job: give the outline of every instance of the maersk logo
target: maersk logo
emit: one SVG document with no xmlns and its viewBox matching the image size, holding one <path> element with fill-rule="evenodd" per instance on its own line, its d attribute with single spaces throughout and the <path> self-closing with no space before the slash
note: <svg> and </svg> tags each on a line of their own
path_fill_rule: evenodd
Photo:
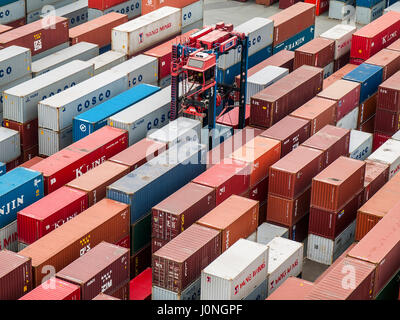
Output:
<svg viewBox="0 0 400 320">
<path fill-rule="evenodd" d="M 0 207 L 0 215 L 7 215 L 11 212 L 24 205 L 24 195 L 21 195 L 21 196 L 7 203 Z"/>
</svg>

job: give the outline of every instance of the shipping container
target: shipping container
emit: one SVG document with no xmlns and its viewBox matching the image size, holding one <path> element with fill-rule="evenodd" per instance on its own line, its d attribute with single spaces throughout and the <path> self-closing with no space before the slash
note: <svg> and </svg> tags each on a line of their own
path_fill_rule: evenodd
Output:
<svg viewBox="0 0 400 320">
<path fill-rule="evenodd" d="M 314 285 L 314 283 L 295 277 L 291 276 L 284 281 L 272 294 L 268 296 L 267 300 L 305 300 L 306 295 L 310 292 Z"/>
<path fill-rule="evenodd" d="M 267 200 L 269 179 L 268 176 L 254 186 L 250 188 L 248 192 L 245 193 L 241 196 L 243 196 L 250 199 L 258 201 L 262 204 Z M 266 219 L 262 220 L 263 221 Z"/>
<path fill-rule="evenodd" d="M 359 160 L 364 160 L 371 154 L 372 150 L 372 140 L 373 136 L 372 134 L 359 131 L 355 130 L 351 130 L 350 133 L 349 156 L 351 158 Z"/>
<path fill-rule="evenodd" d="M 350 52 L 352 34 L 356 31 L 356 27 L 351 25 L 345 24 L 339 24 L 320 34 L 320 37 L 328 39 L 335 41 L 335 46 L 334 59 L 338 59 L 343 56 Z"/>
<path fill-rule="evenodd" d="M 375 115 L 377 107 L 377 93 L 375 93 L 369 98 L 363 102 L 359 105 L 358 120 L 358 124 L 364 123 L 365 122 L 369 119 Z"/>
<path fill-rule="evenodd" d="M 111 36 L 112 50 L 124 53 L 128 56 L 133 56 L 155 44 L 179 34 L 181 31 L 181 9 L 166 6 L 155 11 L 115 27 L 112 30 Z"/>
<path fill-rule="evenodd" d="M 389 180 L 397 173 L 400 168 L 400 141 L 389 139 L 370 155 L 367 159 L 377 162 L 383 163 L 389 165 Z"/>
<path fill-rule="evenodd" d="M 131 255 L 130 264 L 130 275 L 131 279 L 137 276 L 146 269 L 146 268 L 151 267 L 151 262 L 152 256 L 151 245 L 148 245 L 147 247 L 139 251 L 136 255 L 132 256 Z"/>
<path fill-rule="evenodd" d="M 114 12 L 111 12 L 106 15 L 102 16 L 70 29 L 69 32 L 69 41 L 71 45 L 84 41 L 92 43 L 98 45 L 100 49 L 111 44 L 111 32 L 113 28 L 122 24 L 126 23 L 128 19 L 127 15 Z"/>
<path fill-rule="evenodd" d="M 239 127 L 239 108 L 233 108 L 232 110 L 228 111 L 225 113 L 216 117 L 216 125 L 220 124 L 221 125 L 229 126 L 233 129 L 238 129 Z M 250 105 L 246 103 L 245 112 L 245 126 L 248 126 L 250 117 Z"/>
<path fill-rule="evenodd" d="M 336 126 L 340 128 L 343 128 L 349 130 L 353 130 L 357 129 L 358 125 L 359 108 L 357 107 L 356 107 L 348 113 L 342 118 L 338 121 L 337 120 Z"/>
<path fill-rule="evenodd" d="M 124 2 L 114 5 L 113 6 L 103 10 L 90 7 L 88 9 L 88 19 L 89 21 L 112 12 L 118 12 L 116 13 L 126 14 L 128 18 L 128 20 L 131 20 L 141 15 L 141 11 L 142 1 L 140 0 L 125 0 Z"/>
<path fill-rule="evenodd" d="M 382 77 L 382 81 L 386 80 L 396 73 L 400 68 L 400 52 L 387 49 L 383 49 L 364 62 L 367 64 L 383 67 Z"/>
<path fill-rule="evenodd" d="M 268 263 L 269 265 L 269 247 L 243 239 L 239 239 L 233 246 L 223 253 L 201 272 L 201 300 L 240 300 L 246 297 L 263 282 L 266 282 Z M 239 255 L 242 259 L 236 259 Z"/>
<path fill-rule="evenodd" d="M 38 156 L 37 156 L 33 158 L 32 159 L 27 161 L 20 165 L 19 166 L 19 167 L 30 168 L 34 165 L 38 163 L 43 160 L 43 158 Z"/>
<path fill-rule="evenodd" d="M 20 139 L 20 134 L 18 131 L 3 127 L 0 127 L 0 162 L 7 163 L 17 158 L 21 155 L 20 143 L 21 137 Z"/>
<path fill-rule="evenodd" d="M 88 252 L 98 244 L 103 241 L 114 243 L 129 234 L 129 206 L 109 199 L 104 199 L 95 205 L 33 243 L 18 253 L 24 256 L 32 258 L 33 286 L 35 287 L 41 284 L 44 276 L 48 271 L 57 272 L 61 270 L 69 264 Z M 46 267 L 51 265 L 53 269 Z"/>
<path fill-rule="evenodd" d="M 96 75 L 110 69 L 119 64 L 126 61 L 126 55 L 119 52 L 112 51 L 108 51 L 100 55 L 89 60 L 88 61 L 89 63 L 93 63 L 94 65 L 94 74 Z"/>
<path fill-rule="evenodd" d="M 288 238 L 288 229 L 284 227 L 282 227 L 265 222 L 264 221 L 257 229 L 257 231 L 256 242 L 259 243 L 267 245 L 268 243 L 276 237 Z"/>
<path fill-rule="evenodd" d="M 152 269 L 150 268 L 146 268 L 146 269 L 133 279 L 130 282 L 130 300 L 150 300 L 152 297 Z"/>
<path fill-rule="evenodd" d="M 152 207 L 185 185 L 205 170 L 205 147 L 196 143 L 190 142 L 179 147 L 175 146 L 159 155 L 114 183 L 107 187 L 107 197 L 131 205 L 131 223 L 133 223 L 148 213 Z"/>
<path fill-rule="evenodd" d="M 344 75 L 348 74 L 348 73 L 353 70 L 358 66 L 354 64 L 347 63 L 347 64 L 336 71 L 330 76 L 323 81 L 323 89 L 325 89 L 338 80 L 340 80 L 342 79 Z"/>
<path fill-rule="evenodd" d="M 39 128 L 38 132 L 39 134 L 39 155 L 46 157 L 53 155 L 58 152 L 67 147 L 73 143 L 72 134 L 72 125 L 58 132 L 49 129 Z"/>
<path fill-rule="evenodd" d="M 39 60 L 47 56 L 64 49 L 69 47 L 69 42 L 65 42 L 52 48 L 32 56 L 32 62 Z"/>
<path fill-rule="evenodd" d="M 356 12 L 355 20 L 356 18 L 356 23 L 365 25 L 370 23 L 380 17 L 381 17 L 384 12 L 385 4 L 385 0 L 383 0 L 371 7 L 367 7 L 357 6 L 356 8 Z"/>
<path fill-rule="evenodd" d="M 381 145 L 391 138 L 390 135 L 385 134 L 378 131 L 376 131 L 372 130 L 373 134 L 373 151 L 377 150 Z M 374 121 L 376 117 L 374 115 Z M 373 125 L 371 126 L 373 127 Z M 375 128 L 371 128 L 373 129 Z"/>
<path fill-rule="evenodd" d="M 273 50 L 274 55 L 282 50 L 294 50 L 300 47 L 304 44 L 314 39 L 315 27 L 316 26 L 312 25 L 311 26 L 295 34 L 295 35 L 288 39 L 276 45 L 274 45 Z"/>
<path fill-rule="evenodd" d="M 36 78 L 24 82 L 4 91 L 4 116 L 6 119 L 21 123 L 26 123 L 38 118 L 38 104 L 39 102 L 70 88 L 81 82 L 86 80 L 93 76 L 94 70 L 93 64 L 87 62 L 75 60 L 70 62 Z"/>
<path fill-rule="evenodd" d="M 130 245 L 131 255 L 134 255 L 147 246 L 151 244 L 152 222 L 152 215 L 153 214 L 149 213 L 132 224 L 130 230 L 130 235 L 131 241 Z"/>
<path fill-rule="evenodd" d="M 376 109 L 375 120 L 375 132 L 379 137 L 373 139 L 377 141 L 381 140 L 379 144 L 374 144 L 378 147 L 400 129 L 400 111 L 393 112 L 386 109 L 380 108 L 379 107 Z M 379 101 L 380 96 L 379 94 L 378 99 Z"/>
<path fill-rule="evenodd" d="M 105 126 L 94 133 L 75 143 L 55 154 L 43 160 L 30 168 L 43 173 L 45 184 L 45 193 L 48 194 L 56 190 L 67 183 L 80 176 L 91 169 L 95 167 L 126 148 L 128 139 L 127 132 L 122 130 Z"/>
<path fill-rule="evenodd" d="M 159 250 L 152 255 L 152 266 L 153 286 L 157 286 L 179 294 L 191 283 L 201 275 L 201 271 L 205 268 L 221 254 L 221 232 L 196 224 L 195 223 Z M 172 274 L 170 270 L 175 270 Z"/>
<path fill-rule="evenodd" d="M 27 8 L 26 15 L 26 19 L 22 25 L 31 23 L 41 19 L 41 16 L 46 17 L 50 17 L 54 11 L 53 10 L 72 3 L 77 0 L 33 0 L 26 3 Z M 34 7 L 34 9 L 30 11 L 29 7 Z"/>
<path fill-rule="evenodd" d="M 377 109 L 382 109 L 394 112 L 400 111 L 400 102 L 398 98 L 398 94 L 400 90 L 399 82 L 400 78 L 400 72 L 396 72 L 395 74 L 381 84 L 378 89 L 377 105 Z"/>
<path fill-rule="evenodd" d="M 152 300 L 200 300 L 201 288 L 201 276 L 195 280 L 184 289 L 181 293 L 177 293 L 160 287 L 156 286 L 150 287 L 151 291 L 150 290 Z"/>
<path fill-rule="evenodd" d="M 5 85 L 0 88 L 0 114 L 1 122 L 3 119 L 3 109 L 4 95 L 4 91 L 8 89 L 18 85 L 19 84 L 29 80 L 32 79 L 32 75 L 33 74 L 29 73 L 27 74 L 21 78 L 18 79 Z"/>
<path fill-rule="evenodd" d="M 335 46 L 335 42 L 332 40 L 324 38 L 316 38 L 296 49 L 295 52 L 294 69 L 296 69 L 303 65 L 308 65 L 323 68 L 330 64 L 334 60 Z"/>
<path fill-rule="evenodd" d="M 35 288 L 31 291 L 20 298 L 19 300 L 81 300 L 80 291 L 80 287 L 72 283 L 53 277 Z"/>
<path fill-rule="evenodd" d="M 124 0 L 88 0 L 88 4 L 90 8 L 95 8 L 101 10 L 103 10 L 124 2 Z"/>
<path fill-rule="evenodd" d="M 4 250 L 4 249 L 15 252 L 18 252 L 18 238 L 17 221 L 15 220 L 9 224 L 4 227 L 0 229 L 0 250 Z"/>
<path fill-rule="evenodd" d="M 15 45 L 12 45 L 6 48 L 5 48 L 0 51 L 0 66 L 3 75 L 0 80 L 0 85 L 3 89 L 7 89 L 3 87 L 31 73 L 31 54 L 29 49 L 24 47 Z"/>
<path fill-rule="evenodd" d="M 20 19 L 25 18 L 25 1 L 23 0 L 16 0 L 9 3 L 1 3 L 0 6 L 0 24 L 6 25 Z"/>
<path fill-rule="evenodd" d="M 76 190 L 66 187 L 61 187 L 61 188 L 21 210 L 17 213 L 18 229 L 18 241 L 28 245 L 32 243 L 54 230 L 84 211 L 89 207 L 87 193 L 82 191 Z"/>
<path fill-rule="evenodd" d="M 26 123 L 21 123 L 5 119 L 3 121 L 3 127 L 8 128 L 12 130 L 18 131 L 20 140 L 21 150 L 26 152 L 30 148 L 38 144 L 38 121 L 37 119 L 30 121 Z"/>
<path fill-rule="evenodd" d="M 389 45 L 386 49 L 397 51 L 400 51 L 400 40 L 398 40 L 394 41 L 391 45 Z"/>
<path fill-rule="evenodd" d="M 364 199 L 363 203 L 366 203 L 376 192 L 382 188 L 384 184 L 388 181 L 389 167 L 387 164 L 383 164 L 369 160 L 366 160 L 366 169 L 364 183 Z"/>
<path fill-rule="evenodd" d="M 0 253 L 0 300 L 17 300 L 32 289 L 32 259 L 7 250 L 1 250 Z"/>
<path fill-rule="evenodd" d="M 126 109 L 145 99 L 160 90 L 160 88 L 146 84 L 139 84 L 139 85 L 121 93 L 89 110 L 82 113 L 74 117 L 73 122 L 73 142 L 77 141 L 85 137 L 104 126 L 107 124 L 107 119 L 121 111 Z"/>
<path fill-rule="evenodd" d="M 57 16 L 67 18 L 69 22 L 69 29 L 70 29 L 86 22 L 89 20 L 88 15 L 88 0 L 78 0 L 71 3 L 61 6 L 55 10 L 54 15 Z M 40 18 L 45 18 L 46 14 L 41 13 Z M 57 2 L 63 2 L 62 0 Z"/>
</svg>

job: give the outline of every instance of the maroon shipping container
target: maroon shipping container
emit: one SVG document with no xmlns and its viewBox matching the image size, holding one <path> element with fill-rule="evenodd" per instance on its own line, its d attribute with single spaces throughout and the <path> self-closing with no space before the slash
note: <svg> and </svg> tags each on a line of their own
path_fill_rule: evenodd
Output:
<svg viewBox="0 0 400 320">
<path fill-rule="evenodd" d="M 16 20 L 6 24 L 6 26 L 12 27 L 13 28 L 17 28 L 21 26 L 24 26 L 26 23 L 26 17 L 23 17 L 23 18 Z"/>
<path fill-rule="evenodd" d="M 80 287 L 71 283 L 53 277 L 48 280 L 25 295 L 18 300 L 80 300 Z"/>
<path fill-rule="evenodd" d="M 43 160 L 30 168 L 43 173 L 45 184 L 45 194 L 49 194 L 69 182 L 73 180 L 125 149 L 128 145 L 128 135 L 127 131 L 107 126 L 105 126 L 82 139 Z"/>
<path fill-rule="evenodd" d="M 312 180 L 311 202 L 311 206 L 331 212 L 336 212 L 356 194 L 360 192 L 364 188 L 365 162 L 341 156 L 316 176 Z"/>
<path fill-rule="evenodd" d="M 377 109 L 383 109 L 394 112 L 400 112 L 400 70 L 392 76 L 381 84 L 380 84 L 378 88 L 377 105 Z"/>
<path fill-rule="evenodd" d="M 350 52 L 349 52 L 334 60 L 334 72 L 335 72 L 346 66 L 350 61 Z"/>
<path fill-rule="evenodd" d="M 242 194 L 249 189 L 250 181 L 250 164 L 232 159 L 224 159 L 224 160 L 210 168 L 193 180 L 192 182 L 209 187 L 213 188 L 215 193 L 216 205 L 217 206 L 232 195 L 238 195 Z"/>
<path fill-rule="evenodd" d="M 90 8 L 97 9 L 102 11 L 117 5 L 121 3 L 125 2 L 125 0 L 88 0 L 88 7 Z"/>
<path fill-rule="evenodd" d="M 17 300 L 32 289 L 32 259 L 16 253 L 6 250 L 0 250 L 0 300 Z"/>
<path fill-rule="evenodd" d="M 364 181 L 364 198 L 363 203 L 367 202 L 375 193 L 383 187 L 388 180 L 389 170 L 389 166 L 385 164 L 380 163 L 369 160 L 365 160 L 366 164 L 365 176 Z"/>
<path fill-rule="evenodd" d="M 365 121 L 366 122 L 360 123 L 358 130 L 362 131 L 363 132 L 374 133 L 374 129 L 375 115 L 373 115 L 373 116 Z"/>
<path fill-rule="evenodd" d="M 400 128 L 400 110 L 395 112 L 390 111 L 385 109 L 377 108 L 375 116 L 375 132 L 378 132 L 386 136 L 390 137 L 397 132 Z M 379 97 L 378 100 L 379 102 Z"/>
<path fill-rule="evenodd" d="M 30 160 L 39 155 L 39 147 L 40 146 L 36 145 L 35 146 L 21 149 L 21 155 L 19 159 L 19 163 L 23 163 Z"/>
<path fill-rule="evenodd" d="M 153 219 L 152 228 L 152 237 L 168 240 L 171 240 L 211 210 L 216 206 L 215 192 L 213 188 L 208 187 L 194 183 L 189 183 L 161 202 L 152 208 L 152 215 Z"/>
<path fill-rule="evenodd" d="M 336 118 L 336 122 L 342 118 L 352 110 L 359 105 L 360 94 L 361 84 L 356 82 L 343 80 L 338 80 L 318 94 L 318 97 L 320 97 L 333 100 L 338 102 L 337 109 Z"/>
<path fill-rule="evenodd" d="M 349 251 L 348 256 L 353 258 L 373 264 L 375 267 L 375 279 L 374 283 L 373 296 L 376 297 L 380 291 L 384 288 L 391 278 L 399 271 L 400 251 L 400 206 L 397 204 L 367 233 L 353 249 Z"/>
<path fill-rule="evenodd" d="M 376 131 L 373 134 L 373 145 L 372 152 L 373 152 L 381 146 L 388 140 L 391 139 L 391 135 L 389 133 L 389 135 Z"/>
<path fill-rule="evenodd" d="M 335 41 L 323 38 L 315 38 L 308 42 L 299 48 L 295 50 L 294 69 L 296 69 L 303 65 L 308 65 L 323 68 L 333 61 L 334 59 L 335 45 Z"/>
<path fill-rule="evenodd" d="M 131 172 L 134 170 L 160 154 L 165 151 L 167 147 L 165 143 L 159 142 L 145 138 L 112 157 L 108 160 L 110 161 L 129 166 Z"/>
<path fill-rule="evenodd" d="M 165 240 L 156 238 L 152 238 L 151 243 L 151 248 L 152 254 L 157 251 L 169 242 L 171 240 Z"/>
<path fill-rule="evenodd" d="M 363 202 L 364 195 L 362 190 L 357 194 L 338 210 L 335 212 L 328 211 L 310 206 L 309 233 L 333 240 L 353 222 L 356 218 L 357 214 L 357 210 L 362 206 Z"/>
<path fill-rule="evenodd" d="M 151 258 L 152 256 L 151 245 L 148 245 L 133 256 L 131 256 L 130 263 L 130 279 L 132 279 L 138 275 L 142 272 L 147 268 L 151 266 Z"/>
<path fill-rule="evenodd" d="M 268 128 L 305 103 L 319 93 L 322 89 L 323 77 L 323 69 L 304 65 L 260 92 L 251 97 L 251 105 L 250 124 L 256 126 Z"/>
<path fill-rule="evenodd" d="M 341 156 L 348 156 L 349 151 L 350 135 L 350 130 L 333 126 L 331 125 L 327 125 L 303 143 L 303 146 L 323 151 L 323 168 L 328 166 L 338 158 Z"/>
<path fill-rule="evenodd" d="M 179 293 L 201 275 L 201 271 L 213 261 L 221 254 L 221 231 L 194 224 L 187 229 L 159 250 L 153 254 L 152 261 L 152 269 L 153 285 L 175 292 Z"/>
<path fill-rule="evenodd" d="M 400 52 L 386 49 L 383 49 L 377 53 L 367 60 L 366 59 L 365 63 L 373 65 L 380 66 L 383 68 L 383 75 L 382 80 L 384 81 L 393 75 L 400 70 Z"/>
<path fill-rule="evenodd" d="M 44 158 L 37 156 L 33 158 L 32 159 L 27 161 L 27 162 L 22 163 L 24 164 L 19 165 L 19 167 L 30 168 L 34 165 L 38 163 L 44 159 Z"/>
<path fill-rule="evenodd" d="M 281 141 L 281 157 L 283 157 L 289 153 L 310 137 L 310 121 L 307 120 L 289 116 L 286 116 L 281 120 L 262 133 L 261 136 Z"/>
<path fill-rule="evenodd" d="M 69 41 L 68 30 L 68 19 L 54 16 L 52 19 L 42 19 L 17 28 L 4 33 L 0 34 L 0 47 L 3 48 L 15 45 L 31 49 L 32 56 L 41 53 L 59 45 Z"/>
<path fill-rule="evenodd" d="M 310 292 L 306 297 L 306 300 L 371 300 L 374 283 L 375 267 L 373 264 L 348 257 L 346 257 L 337 264 L 326 273 L 315 284 Z M 348 280 L 354 279 L 354 286 L 349 284 L 350 285 L 343 286 L 344 275 L 350 275 L 351 273 L 355 276 Z"/>
<path fill-rule="evenodd" d="M 269 177 L 267 177 L 263 179 L 263 180 L 253 187 L 251 187 L 249 191 L 243 194 L 242 196 L 250 199 L 255 200 L 260 202 L 260 205 L 266 201 L 268 197 L 268 193 Z"/>
<path fill-rule="evenodd" d="M 279 9 L 286 9 L 298 2 L 301 0 L 279 0 Z"/>
<path fill-rule="evenodd" d="M 312 178 L 320 172 L 324 168 L 323 163 L 323 153 L 322 151 L 306 147 L 302 145 L 288 154 L 270 167 L 269 180 L 269 194 L 289 199 L 294 199 L 306 190 L 311 184 Z"/>
<path fill-rule="evenodd" d="M 365 61 L 376 53 L 390 45 L 400 37 L 400 13 L 398 12 L 390 11 L 358 30 L 352 35 L 351 54 L 351 58 Z"/>
<path fill-rule="evenodd" d="M 277 196 L 270 194 L 268 195 L 267 208 L 267 220 L 289 227 L 293 226 L 303 218 L 310 210 L 311 187 L 308 187 L 303 193 L 299 194 L 296 198 L 292 199 L 287 199 Z"/>
<path fill-rule="evenodd" d="M 73 218 L 88 208 L 88 196 L 86 192 L 69 188 L 65 186 L 48 195 L 31 205 L 19 211 L 17 215 L 18 235 L 19 241 L 29 245 L 44 236 Z"/>
<path fill-rule="evenodd" d="M 38 119 L 35 119 L 31 121 L 24 124 L 9 120 L 5 119 L 3 121 L 3 126 L 10 129 L 18 131 L 20 134 L 21 147 L 25 149 L 38 145 Z"/>
<path fill-rule="evenodd" d="M 114 291 L 110 293 L 109 292 L 110 296 L 111 297 L 117 300 L 126 300 L 124 301 L 130 300 L 130 290 L 129 281 L 127 281 Z"/>
<path fill-rule="evenodd" d="M 101 242 L 96 246 L 84 255 L 80 257 L 55 274 L 57 278 L 71 283 L 81 287 L 81 300 L 91 300 L 100 293 L 104 293 L 109 294 L 114 292 L 129 281 L 129 250 L 106 242 Z"/>
<path fill-rule="evenodd" d="M 298 32 L 307 28 L 315 24 L 315 5 L 311 4 L 307 4 L 302 2 L 299 2 L 286 9 L 269 17 L 270 20 L 274 21 L 274 28 L 273 47 L 292 37 Z"/>
</svg>

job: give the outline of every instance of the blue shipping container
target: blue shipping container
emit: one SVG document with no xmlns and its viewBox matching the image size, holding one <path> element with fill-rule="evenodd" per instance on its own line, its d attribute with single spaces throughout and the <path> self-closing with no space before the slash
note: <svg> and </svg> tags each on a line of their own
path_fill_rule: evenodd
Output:
<svg viewBox="0 0 400 320">
<path fill-rule="evenodd" d="M 154 206 L 163 200 L 206 170 L 206 146 L 192 142 L 180 145 L 176 145 L 148 162 L 114 183 L 107 187 L 107 198 L 131 205 L 130 210 L 131 224 L 135 223 L 139 219 L 149 213 Z"/>
<path fill-rule="evenodd" d="M 382 83 L 383 71 L 383 67 L 363 63 L 346 75 L 341 79 L 357 82 L 361 84 L 360 95 L 360 104 L 366 100 L 371 96 L 378 90 L 378 86 Z"/>
<path fill-rule="evenodd" d="M 277 45 L 273 48 L 273 54 L 285 49 L 286 50 L 293 51 L 308 42 L 314 39 L 314 33 L 315 29 L 314 24 L 306 29 L 302 31 L 301 31 L 294 36 Z"/>
<path fill-rule="evenodd" d="M 376 5 L 383 0 L 356 0 L 356 6 L 363 7 L 371 8 Z"/>
<path fill-rule="evenodd" d="M 100 55 L 111 50 L 111 44 L 108 45 L 103 47 L 99 49 L 99 55 Z"/>
<path fill-rule="evenodd" d="M 0 177 L 0 229 L 17 219 L 17 212 L 29 206 L 43 197 L 44 193 L 43 177 L 41 173 L 29 169 L 18 167 Z"/>
<path fill-rule="evenodd" d="M 6 164 L 1 162 L 0 163 L 0 176 L 4 175 L 6 172 Z"/>
<path fill-rule="evenodd" d="M 160 90 L 160 88 L 158 87 L 146 84 L 139 84 L 139 85 L 128 90 L 97 106 L 77 116 L 73 120 L 73 143 L 83 138 L 97 130 L 107 125 L 107 119 L 119 112 L 127 108 Z"/>
<path fill-rule="evenodd" d="M 18 1 L 19 0 L 0 0 L 0 6 L 4 6 L 11 3 Z"/>
</svg>

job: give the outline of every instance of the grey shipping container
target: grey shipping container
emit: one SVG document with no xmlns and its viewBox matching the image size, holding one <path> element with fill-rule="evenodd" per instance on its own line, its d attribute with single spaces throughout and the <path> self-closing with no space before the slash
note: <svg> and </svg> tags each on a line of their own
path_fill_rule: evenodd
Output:
<svg viewBox="0 0 400 320">
<path fill-rule="evenodd" d="M 354 0 L 338 1 L 331 0 L 330 2 L 329 0 L 329 18 L 334 19 L 340 20 L 351 19 L 355 20 L 355 5 L 354 7 L 355 2 Z"/>
<path fill-rule="evenodd" d="M 80 42 L 76 44 L 45 57 L 32 63 L 32 69 L 33 77 L 36 77 L 56 68 L 66 63 L 71 61 L 76 60 L 86 61 L 95 57 L 99 55 L 99 49 L 98 45 L 86 42 Z"/>
<path fill-rule="evenodd" d="M 258 227 L 257 232 L 257 238 L 256 242 L 263 244 L 267 244 L 276 237 L 280 237 L 288 239 L 289 234 L 289 230 L 288 228 L 279 226 L 265 222 Z"/>
<path fill-rule="evenodd" d="M 125 54 L 119 52 L 113 51 L 109 51 L 102 54 L 87 61 L 87 62 L 95 64 L 94 65 L 94 74 L 96 75 L 100 73 L 110 69 L 117 65 L 121 64 L 122 62 L 126 61 L 127 58 Z"/>
<path fill-rule="evenodd" d="M 5 90 L 4 103 L 4 118 L 21 123 L 25 123 L 38 118 L 38 103 L 42 100 L 54 95 L 92 77 L 94 73 L 94 65 L 87 62 L 77 60 L 68 63 L 40 76 L 13 87 L 9 89 Z"/>
<path fill-rule="evenodd" d="M 382 16 L 385 6 L 386 0 L 384 0 L 377 3 L 377 4 L 370 8 L 358 6 L 356 8 L 356 23 L 364 25 L 368 24 L 373 21 Z"/>
<path fill-rule="evenodd" d="M 157 85 L 158 79 L 158 62 L 157 58 L 144 55 L 138 55 L 116 66 L 111 69 L 112 70 L 123 72 L 127 75 L 128 79 L 128 84 L 130 88 L 140 83 L 144 83 L 158 86 Z"/>
<path fill-rule="evenodd" d="M 5 25 L 25 17 L 25 0 L 15 0 L 11 2 L 9 0 L 8 3 L 4 5 L 3 3 L 1 4 L 0 11 L 0 24 Z"/>
<path fill-rule="evenodd" d="M 60 131 L 65 128 L 72 125 L 72 121 L 74 117 L 128 89 L 128 82 L 126 74 L 119 72 L 109 70 L 78 84 L 56 95 L 41 101 L 38 106 L 39 127 L 46 128 L 56 131 Z"/>
<path fill-rule="evenodd" d="M 261 91 L 267 87 L 285 76 L 290 73 L 288 69 L 275 66 L 268 66 L 254 74 L 247 79 L 247 88 L 246 103 L 250 105 L 250 98 L 255 94 Z"/>
<path fill-rule="evenodd" d="M 39 152 L 40 155 L 49 156 L 59 151 L 72 144 L 73 140 L 73 130 L 72 126 L 60 130 L 62 131 L 59 132 L 48 129 L 42 128 L 38 128 Z"/>
<path fill-rule="evenodd" d="M 0 87 L 0 113 L 3 113 L 4 97 L 4 91 L 15 86 L 28 80 L 32 79 L 32 73 L 29 73 L 27 74 L 21 78 L 18 79 L 12 82 L 8 83 L 3 86 Z"/>
<path fill-rule="evenodd" d="M 20 140 L 20 135 L 18 131 L 17 131 L 2 127 L 0 127 L 0 162 L 7 163 L 17 158 L 21 155 Z"/>
<path fill-rule="evenodd" d="M 58 8 L 54 11 L 49 14 L 51 14 L 60 17 L 69 18 L 69 27 L 70 29 L 84 23 L 88 21 L 88 0 L 79 0 L 72 3 L 63 6 Z M 43 18 L 47 16 L 46 14 L 42 14 L 39 18 Z"/>
<path fill-rule="evenodd" d="M 25 1 L 27 2 L 27 6 L 26 23 L 28 24 L 35 21 L 40 20 L 42 15 L 50 14 L 54 12 L 54 9 L 56 9 L 72 3 L 77 0 L 50 0 L 52 2 L 50 6 L 49 3 L 45 3 L 43 2 L 48 2 L 49 0 L 28 0 L 30 1 Z M 34 7 L 35 2 L 40 2 L 44 3 L 41 5 L 37 5 L 37 9 L 31 10 L 29 10 L 29 7 Z"/>
<path fill-rule="evenodd" d="M 194 281 L 185 288 L 181 293 L 177 293 L 157 286 L 152 286 L 152 300 L 200 300 L 201 281 L 201 277 Z"/>
<path fill-rule="evenodd" d="M 54 53 L 69 47 L 69 42 L 66 42 L 47 50 L 33 56 L 32 58 L 32 62 L 39 60 Z"/>
<path fill-rule="evenodd" d="M 146 137 L 147 133 L 154 128 L 159 128 L 165 125 L 169 122 L 170 112 L 171 90 L 170 86 L 155 93 L 149 97 L 116 114 L 108 119 L 108 125 L 128 131 L 129 137 L 129 145 L 131 145 Z"/>
<path fill-rule="evenodd" d="M 31 53 L 29 49 L 17 46 L 11 46 L 0 50 L 0 87 L 5 85 L 22 77 L 30 73 L 31 73 Z"/>
<path fill-rule="evenodd" d="M 125 1 L 114 6 L 106 9 L 102 11 L 97 9 L 91 8 L 88 9 L 88 20 L 92 20 L 106 14 L 113 12 L 115 12 L 127 15 L 129 20 L 130 20 L 141 15 L 142 7 L 142 1 L 140 0 L 125 0 Z"/>
<path fill-rule="evenodd" d="M 55 3 L 59 2 L 61 0 L 28 0 L 26 6 L 26 11 L 29 12 L 37 10 L 41 10 L 43 6 L 50 5 L 56 6 L 55 5 Z"/>
<path fill-rule="evenodd" d="M 202 29 L 204 25 L 203 19 L 200 20 L 189 25 L 184 27 L 182 27 L 182 31 L 181 34 L 184 34 L 194 29 Z"/>
</svg>

